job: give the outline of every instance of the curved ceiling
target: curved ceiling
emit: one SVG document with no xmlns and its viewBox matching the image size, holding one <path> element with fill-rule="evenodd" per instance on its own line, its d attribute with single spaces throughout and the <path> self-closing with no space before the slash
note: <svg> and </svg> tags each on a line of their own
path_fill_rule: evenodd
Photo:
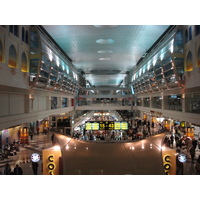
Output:
<svg viewBox="0 0 200 200">
<path fill-rule="evenodd" d="M 155 42 L 165 31 L 170 26 L 166 25 L 43 25 L 43 27 L 72 60 L 75 67 L 86 74 L 86 79 L 93 85 L 97 87 L 100 86 L 118 86 L 126 75 L 126 72 L 131 70 L 142 56 Z M 112 73 L 118 71 L 117 73 Z"/>
</svg>

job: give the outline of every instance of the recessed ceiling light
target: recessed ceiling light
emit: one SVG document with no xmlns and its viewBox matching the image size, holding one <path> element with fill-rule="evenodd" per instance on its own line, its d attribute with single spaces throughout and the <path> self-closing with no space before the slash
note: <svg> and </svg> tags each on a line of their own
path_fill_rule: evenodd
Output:
<svg viewBox="0 0 200 200">
<path fill-rule="evenodd" d="M 112 39 L 100 39 L 96 40 L 96 43 L 103 44 L 109 44 L 114 43 L 114 40 Z"/>
<path fill-rule="evenodd" d="M 110 60 L 112 59 L 110 58 L 99 58 L 99 60 L 103 61 Z"/>
<path fill-rule="evenodd" d="M 119 26 L 117 25 L 94 25 L 94 27 L 99 28 L 113 28 Z"/>
<path fill-rule="evenodd" d="M 97 52 L 101 54 L 108 53 L 113 53 L 113 51 L 111 50 L 100 50 Z"/>
</svg>

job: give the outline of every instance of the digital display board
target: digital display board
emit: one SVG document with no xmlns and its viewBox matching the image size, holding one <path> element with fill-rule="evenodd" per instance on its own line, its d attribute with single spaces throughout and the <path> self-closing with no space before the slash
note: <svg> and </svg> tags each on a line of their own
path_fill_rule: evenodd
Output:
<svg viewBox="0 0 200 200">
<path fill-rule="evenodd" d="M 117 130 L 121 130 L 121 122 L 115 122 L 114 125 L 114 129 Z"/>
<path fill-rule="evenodd" d="M 86 122 L 85 123 L 85 129 L 88 130 L 128 130 L 128 122 L 124 121 L 88 121 Z"/>
<path fill-rule="evenodd" d="M 99 123 L 95 122 L 93 123 L 92 124 L 92 130 L 99 130 Z"/>
</svg>

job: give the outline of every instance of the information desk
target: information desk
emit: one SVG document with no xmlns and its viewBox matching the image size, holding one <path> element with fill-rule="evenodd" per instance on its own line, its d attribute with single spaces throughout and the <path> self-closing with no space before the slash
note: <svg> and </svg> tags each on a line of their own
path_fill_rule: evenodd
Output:
<svg viewBox="0 0 200 200">
<path fill-rule="evenodd" d="M 88 130 L 128 130 L 128 122 L 124 121 L 86 121 L 85 124 L 85 129 Z"/>
</svg>

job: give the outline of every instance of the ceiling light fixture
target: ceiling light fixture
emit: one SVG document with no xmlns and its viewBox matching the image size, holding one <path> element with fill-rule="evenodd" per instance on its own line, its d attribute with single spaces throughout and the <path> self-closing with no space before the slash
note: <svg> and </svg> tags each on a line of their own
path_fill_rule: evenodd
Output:
<svg viewBox="0 0 200 200">
<path fill-rule="evenodd" d="M 99 60 L 104 61 L 111 60 L 111 58 L 99 58 Z"/>
<path fill-rule="evenodd" d="M 100 50 L 97 52 L 101 54 L 108 53 L 113 53 L 113 51 L 111 50 Z"/>
<path fill-rule="evenodd" d="M 114 40 L 112 39 L 100 39 L 96 40 L 96 43 L 101 44 L 110 44 L 114 43 Z"/>
<path fill-rule="evenodd" d="M 119 25 L 94 25 L 94 27 L 99 28 L 114 28 L 118 26 Z"/>
</svg>

